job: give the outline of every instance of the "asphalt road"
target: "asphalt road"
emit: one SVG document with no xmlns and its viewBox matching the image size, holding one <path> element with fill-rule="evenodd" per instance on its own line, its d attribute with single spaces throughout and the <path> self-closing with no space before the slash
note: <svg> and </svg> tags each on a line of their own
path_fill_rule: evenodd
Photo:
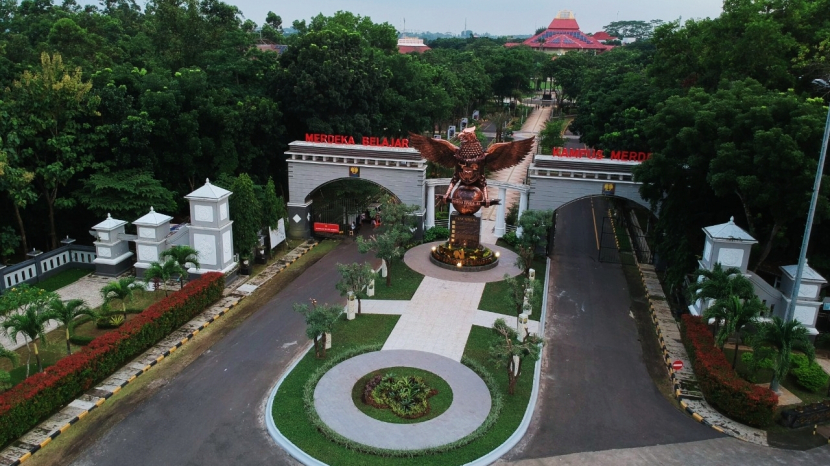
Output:
<svg viewBox="0 0 830 466">
<path fill-rule="evenodd" d="M 291 308 L 294 302 L 307 302 L 312 296 L 320 302 L 334 303 L 343 300 L 333 286 L 340 279 L 334 264 L 367 260 L 367 256 L 359 254 L 353 244 L 346 241 L 303 273 L 297 280 L 193 362 L 156 394 L 133 411 L 72 463 L 77 466 L 98 465 L 134 466 L 173 465 L 288 464 L 289 460 L 268 435 L 262 419 L 264 402 L 281 373 L 306 343 L 304 319 Z"/>
<path fill-rule="evenodd" d="M 546 365 L 544 386 L 531 427 L 529 439 L 510 459 L 536 458 L 575 453 L 695 441 L 721 437 L 717 432 L 696 422 L 670 404 L 656 388 L 646 369 L 634 319 L 629 313 L 629 296 L 626 282 L 620 264 L 598 263 L 597 239 L 591 215 L 596 215 L 596 228 L 600 230 L 607 207 L 603 198 L 593 198 L 593 214 L 590 200 L 585 200 L 565 206 L 558 212 L 555 248 L 552 257 L 550 303 L 547 325 Z"/>
</svg>

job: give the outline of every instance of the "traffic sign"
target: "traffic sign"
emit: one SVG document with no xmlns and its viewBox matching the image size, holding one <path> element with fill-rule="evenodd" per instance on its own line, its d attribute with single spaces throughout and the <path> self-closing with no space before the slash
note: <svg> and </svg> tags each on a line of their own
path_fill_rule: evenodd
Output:
<svg viewBox="0 0 830 466">
<path fill-rule="evenodd" d="M 683 361 L 679 360 L 677 360 L 673 362 L 671 366 L 674 371 L 679 371 L 683 369 L 684 365 Z"/>
</svg>

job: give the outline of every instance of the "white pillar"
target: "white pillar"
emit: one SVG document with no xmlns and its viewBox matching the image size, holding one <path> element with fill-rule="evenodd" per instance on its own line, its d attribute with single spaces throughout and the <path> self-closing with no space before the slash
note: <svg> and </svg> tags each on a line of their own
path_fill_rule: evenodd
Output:
<svg viewBox="0 0 830 466">
<path fill-rule="evenodd" d="M 331 333 L 325 333 L 326 338 L 325 349 L 328 350 L 332 348 L 332 340 Z"/>
<path fill-rule="evenodd" d="M 375 291 L 375 281 L 376 280 L 372 279 L 367 287 L 367 296 L 371 298 L 372 297 L 374 297 Z"/>
<path fill-rule="evenodd" d="M 426 230 L 435 226 L 435 185 L 429 184 L 427 189 L 426 210 Z"/>
<path fill-rule="evenodd" d="M 496 238 L 500 238 L 504 236 L 505 232 L 505 205 L 507 201 L 507 187 L 499 187 L 499 195 L 501 202 L 497 205 L 496 226 L 495 224 L 494 234 Z"/>
<path fill-rule="evenodd" d="M 528 200 L 528 191 L 522 191 L 520 197 L 518 217 L 520 219 L 522 215 L 527 208 Z M 517 228 L 516 234 L 520 238 L 522 233 L 522 228 Z"/>
<path fill-rule="evenodd" d="M 346 311 L 347 316 L 347 320 L 354 320 L 357 309 L 357 303 L 354 292 L 349 291 L 348 294 L 347 308 Z"/>
</svg>

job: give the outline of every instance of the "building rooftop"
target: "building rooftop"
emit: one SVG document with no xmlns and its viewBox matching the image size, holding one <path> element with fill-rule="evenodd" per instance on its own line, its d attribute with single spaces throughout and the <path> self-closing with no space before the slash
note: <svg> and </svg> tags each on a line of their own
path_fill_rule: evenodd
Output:
<svg viewBox="0 0 830 466">
<path fill-rule="evenodd" d="M 107 219 L 92 227 L 93 229 L 98 230 L 113 230 L 128 223 L 123 220 L 113 219 L 109 213 L 107 215 Z"/>
<path fill-rule="evenodd" d="M 151 207 L 150 212 L 146 214 L 138 219 L 132 222 L 134 225 L 145 226 L 159 226 L 173 219 L 171 218 L 173 217 L 155 212 L 153 207 Z"/>
<path fill-rule="evenodd" d="M 400 37 L 397 43 L 399 52 L 404 54 L 414 52 L 422 53 L 428 50 L 431 50 L 431 48 L 425 45 L 422 38 L 412 37 Z"/>
<path fill-rule="evenodd" d="M 807 264 L 805 263 L 802 275 L 802 280 L 817 281 L 823 283 L 827 283 L 827 280 L 819 274 Z M 794 280 L 797 270 L 797 265 L 789 265 L 787 266 L 781 266 L 780 268 L 790 279 Z"/>
<path fill-rule="evenodd" d="M 754 244 L 758 241 L 744 230 L 734 223 L 734 217 L 730 217 L 729 222 L 713 226 L 703 228 L 704 232 L 710 237 L 714 239 L 737 241 Z"/>
<path fill-rule="evenodd" d="M 218 200 L 230 196 L 231 192 L 220 187 L 211 184 L 207 178 L 205 185 L 185 196 L 186 199 L 195 199 Z"/>
<path fill-rule="evenodd" d="M 525 40 L 522 44 L 544 51 L 549 50 L 593 50 L 598 52 L 607 50 L 614 47 L 600 43 L 600 39 L 587 35 L 579 30 L 579 26 L 572 12 L 568 10 L 562 10 L 556 16 L 549 25 L 547 29 Z M 512 43 L 505 46 L 514 46 L 520 44 Z"/>
</svg>

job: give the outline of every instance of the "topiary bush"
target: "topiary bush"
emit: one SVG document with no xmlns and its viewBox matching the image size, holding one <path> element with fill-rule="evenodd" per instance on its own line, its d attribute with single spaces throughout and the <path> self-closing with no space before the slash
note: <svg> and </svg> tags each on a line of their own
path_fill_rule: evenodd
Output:
<svg viewBox="0 0 830 466">
<path fill-rule="evenodd" d="M 515 232 L 514 231 L 510 231 L 505 234 L 502 238 L 506 243 L 512 247 L 514 247 L 518 244 L 519 240 L 519 239 Z"/>
<path fill-rule="evenodd" d="M 798 385 L 810 391 L 817 393 L 825 388 L 830 380 L 830 375 L 827 374 L 819 364 L 814 361 L 810 362 L 806 355 L 800 354 L 792 354 L 791 359 L 792 367 L 790 372 L 794 377 Z"/>
<path fill-rule="evenodd" d="M 681 334 L 683 343 L 686 347 L 702 392 L 708 402 L 732 419 L 756 427 L 765 427 L 772 422 L 779 396 L 767 388 L 757 386 L 740 378 L 719 348 L 717 348 L 707 325 L 698 317 L 687 314 L 681 318 Z"/>
</svg>

